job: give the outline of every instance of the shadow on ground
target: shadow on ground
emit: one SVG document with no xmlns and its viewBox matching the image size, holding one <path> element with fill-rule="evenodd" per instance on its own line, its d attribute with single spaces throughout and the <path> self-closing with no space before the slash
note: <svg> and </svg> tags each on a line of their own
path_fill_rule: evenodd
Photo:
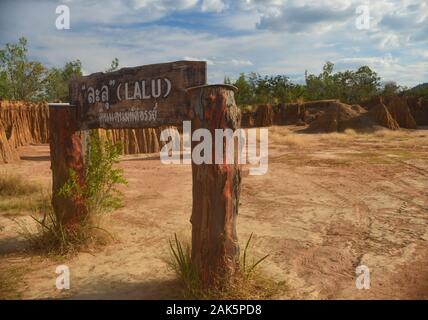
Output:
<svg viewBox="0 0 428 320">
<path fill-rule="evenodd" d="M 79 287 L 78 289 L 79 293 L 75 294 L 71 293 L 66 299 L 93 300 L 95 299 L 106 300 L 112 299 L 117 300 L 175 300 L 184 298 L 180 294 L 180 287 L 178 281 L 176 280 L 151 279 L 140 283 L 131 283 L 117 280 L 107 281 L 105 280 L 91 284 L 86 287 Z"/>
<path fill-rule="evenodd" d="M 7 238 L 0 241 L 0 256 L 3 255 L 17 253 L 23 252 L 28 245 L 28 241 L 24 239 L 20 238 Z"/>
<path fill-rule="evenodd" d="M 44 161 L 50 161 L 50 156 L 21 156 L 20 158 L 21 160 L 30 161 L 39 161 L 37 162 Z"/>
</svg>

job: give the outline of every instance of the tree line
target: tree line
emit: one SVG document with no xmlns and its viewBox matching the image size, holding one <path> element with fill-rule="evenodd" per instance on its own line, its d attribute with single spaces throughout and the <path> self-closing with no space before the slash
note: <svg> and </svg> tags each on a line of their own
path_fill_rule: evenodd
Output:
<svg viewBox="0 0 428 320">
<path fill-rule="evenodd" d="M 306 70 L 304 84 L 293 83 L 286 75 L 263 76 L 254 72 L 247 74 L 241 73 L 237 80 L 232 80 L 226 76 L 224 83 L 235 85 L 239 90 L 236 96 L 237 104 L 241 106 L 271 103 L 284 103 L 300 101 L 307 101 L 325 99 L 337 99 L 350 104 L 357 103 L 377 95 L 389 95 L 402 94 L 428 97 L 428 83 L 409 90 L 398 85 L 394 82 L 382 82 L 377 73 L 368 66 L 362 66 L 355 70 L 350 70 L 335 72 L 333 63 L 327 61 L 319 75 L 309 74 Z M 53 102 L 68 102 L 68 82 L 73 76 L 82 76 L 82 64 L 80 60 L 75 60 L 68 62 L 62 67 L 47 68 L 41 62 L 29 60 L 28 55 L 27 40 L 23 37 L 16 43 L 12 44 L 8 43 L 0 52 L 0 99 L 37 101 L 41 100 Z M 109 72 L 117 70 L 119 66 L 119 61 L 116 57 L 112 62 L 110 68 L 104 71 Z"/>
<path fill-rule="evenodd" d="M 21 37 L 17 43 L 7 43 L 4 48 L 0 52 L 0 99 L 34 101 L 67 102 L 69 93 L 68 84 L 72 77 L 82 75 L 82 64 L 79 59 L 67 62 L 63 67 L 56 67 L 48 68 L 40 62 L 28 60 L 28 43 L 26 38 Z M 109 72 L 117 70 L 119 66 L 119 61 L 116 57 L 112 62 L 110 68 L 105 71 Z"/>
<path fill-rule="evenodd" d="M 331 62 L 326 62 L 321 73 L 317 75 L 305 72 L 305 80 L 304 84 L 299 84 L 293 83 L 286 75 L 266 76 L 262 76 L 256 73 L 251 73 L 247 74 L 241 73 L 238 79 L 234 81 L 226 77 L 224 83 L 233 85 L 238 88 L 238 92 L 236 96 L 237 104 L 243 106 L 248 105 L 286 103 L 300 101 L 309 101 L 325 99 L 338 99 L 343 102 L 350 104 L 358 103 L 362 101 L 378 95 L 388 96 L 412 92 L 392 81 L 382 83 L 380 78 L 377 73 L 367 66 L 362 66 L 355 70 L 349 70 L 338 72 L 334 72 L 334 64 Z M 428 89 L 423 92 L 419 90 L 418 95 L 424 95 L 428 96 Z"/>
</svg>

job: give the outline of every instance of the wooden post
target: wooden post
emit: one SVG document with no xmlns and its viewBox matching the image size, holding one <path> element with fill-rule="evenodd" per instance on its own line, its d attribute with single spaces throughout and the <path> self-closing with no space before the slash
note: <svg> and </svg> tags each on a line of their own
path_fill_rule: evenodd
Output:
<svg viewBox="0 0 428 320">
<path fill-rule="evenodd" d="M 58 194 L 60 189 L 70 178 L 70 170 L 76 172 L 77 183 L 82 187 L 84 184 L 84 166 L 81 142 L 76 121 L 76 112 L 75 108 L 70 106 L 49 105 L 49 123 L 51 166 L 53 180 L 52 187 L 52 203 L 55 215 L 59 221 L 65 226 L 70 228 L 80 221 L 87 213 L 86 207 L 82 198 L 78 195 L 71 197 L 65 197 Z"/>
<path fill-rule="evenodd" d="M 239 268 L 239 247 L 236 229 L 241 181 L 241 171 L 239 163 L 226 164 L 224 157 L 222 164 L 204 164 L 198 165 L 192 162 L 193 194 L 193 204 L 191 220 L 192 226 L 192 261 L 199 271 L 203 287 L 211 287 L 224 284 Z M 204 128 L 209 130 L 213 139 L 213 147 L 212 154 L 214 163 L 215 135 L 215 129 L 230 129 L 235 130 L 240 127 L 240 112 L 234 100 L 234 93 L 235 87 L 226 85 L 208 85 L 188 89 L 188 96 L 190 100 L 190 110 L 192 121 L 192 134 L 196 129 Z M 192 153 L 195 146 L 200 142 L 192 142 Z M 238 155 L 235 143 L 235 155 Z"/>
</svg>

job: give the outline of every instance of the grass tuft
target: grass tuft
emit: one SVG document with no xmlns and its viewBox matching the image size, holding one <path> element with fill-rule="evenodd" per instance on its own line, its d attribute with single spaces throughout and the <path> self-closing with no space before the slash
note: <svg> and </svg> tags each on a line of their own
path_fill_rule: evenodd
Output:
<svg viewBox="0 0 428 320">
<path fill-rule="evenodd" d="M 36 185 L 24 180 L 21 176 L 15 175 L 5 174 L 0 176 L 0 196 L 25 196 L 33 194 L 39 192 L 39 187 Z"/>
<path fill-rule="evenodd" d="M 35 203 L 38 204 L 42 201 L 44 191 L 41 185 L 39 185 L 33 182 L 25 181 L 20 175 L 2 174 L 0 177 L 0 211 L 4 216 L 9 215 L 14 215 L 31 212 L 31 210 Z"/>
<path fill-rule="evenodd" d="M 198 276 L 197 269 L 191 261 L 191 249 L 189 243 L 182 244 L 178 238 L 176 234 L 174 234 L 174 239 L 169 241 L 171 257 L 167 262 L 170 268 L 176 273 L 177 277 L 184 289 L 183 292 L 185 297 L 198 296 L 201 289 L 201 284 Z"/>
<path fill-rule="evenodd" d="M 409 133 L 404 130 L 394 130 L 383 129 L 373 132 L 373 136 L 375 137 L 386 138 L 404 138 L 409 137 Z"/>
<path fill-rule="evenodd" d="M 257 260 L 253 260 L 249 264 L 249 249 L 253 234 L 251 234 L 246 244 L 240 260 L 241 264 L 240 269 L 230 280 L 226 286 L 222 282 L 222 285 L 209 289 L 202 288 L 198 273 L 198 268 L 191 262 L 191 247 L 189 243 L 182 243 L 175 234 L 174 239 L 169 241 L 170 252 L 170 256 L 167 262 L 169 267 L 174 271 L 182 287 L 182 297 L 186 299 L 199 299 L 206 300 L 217 299 L 224 300 L 237 299 L 241 300 L 252 299 L 269 299 L 276 296 L 287 288 L 284 282 L 277 282 L 266 276 L 258 268 L 262 262 L 266 260 L 269 254 Z"/>
<path fill-rule="evenodd" d="M 43 201 L 33 208 L 33 214 L 31 217 L 36 223 L 35 228 L 31 229 L 25 224 L 16 221 L 21 229 L 20 234 L 29 244 L 29 248 L 37 252 L 52 255 L 69 255 L 75 253 L 83 248 L 87 248 L 92 245 L 100 245 L 107 244 L 113 237 L 110 233 L 100 226 L 101 220 L 98 215 L 88 215 L 76 225 L 71 226 L 64 226 L 55 215 L 52 208 L 50 197 L 45 197 Z"/>
<path fill-rule="evenodd" d="M 247 257 L 250 243 L 253 236 L 252 232 L 247 242 L 243 253 L 241 265 L 242 266 L 241 271 L 243 275 L 246 279 L 250 278 L 253 272 L 259 264 L 265 260 L 269 255 L 270 254 L 266 255 L 255 262 L 253 260 L 252 264 L 248 265 Z"/>
</svg>

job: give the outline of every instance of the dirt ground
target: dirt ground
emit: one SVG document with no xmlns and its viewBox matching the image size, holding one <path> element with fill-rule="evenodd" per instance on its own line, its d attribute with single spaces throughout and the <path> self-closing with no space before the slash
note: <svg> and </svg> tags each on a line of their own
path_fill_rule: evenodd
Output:
<svg viewBox="0 0 428 320">
<path fill-rule="evenodd" d="M 262 176 L 244 175 L 238 224 L 238 233 L 242 244 L 254 232 L 253 251 L 254 256 L 271 255 L 263 264 L 263 271 L 277 280 L 286 282 L 288 289 L 279 299 L 428 299 L 428 129 L 397 133 L 363 134 L 294 134 L 292 127 L 271 127 L 269 131 L 269 172 Z M 0 271 L 15 281 L 11 287 L 19 298 L 28 299 L 50 298 L 113 299 L 156 299 L 179 298 L 174 275 L 167 267 L 165 260 L 168 255 L 168 240 L 176 233 L 183 237 L 190 235 L 191 191 L 191 167 L 184 165 L 162 165 L 157 156 L 124 156 L 120 163 L 129 182 L 125 190 L 125 207 L 109 215 L 108 227 L 118 240 L 108 245 L 81 253 L 69 258 L 47 257 L 25 252 L 26 243 L 20 238 L 17 225 L 13 219 L 33 225 L 28 212 L 13 215 L 0 210 Z M 0 166 L 0 174 L 11 173 L 20 175 L 49 187 L 51 177 L 48 145 L 24 147 L 20 149 L 21 163 Z M 60 291 L 55 288 L 55 267 L 61 264 L 69 266 L 71 274 L 71 290 Z M 370 269 L 371 289 L 357 290 L 355 269 L 360 265 L 366 265 Z"/>
</svg>

